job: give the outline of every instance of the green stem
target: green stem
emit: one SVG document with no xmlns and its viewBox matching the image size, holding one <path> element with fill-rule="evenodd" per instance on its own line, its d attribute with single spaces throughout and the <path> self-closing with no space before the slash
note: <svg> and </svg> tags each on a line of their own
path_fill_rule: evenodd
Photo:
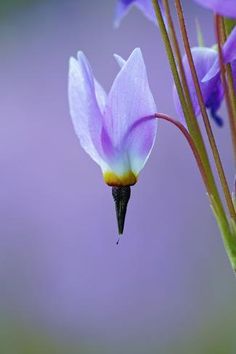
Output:
<svg viewBox="0 0 236 354">
<path fill-rule="evenodd" d="M 224 88 L 226 100 L 226 104 L 229 118 L 231 133 L 233 148 L 234 156 L 236 162 L 236 96 L 234 90 L 234 85 L 233 78 L 232 69 L 230 64 L 224 65 L 224 62 L 222 50 L 222 45 L 226 40 L 226 27 L 225 29 L 223 18 L 217 15 L 215 17 L 215 29 L 218 46 L 219 60 L 221 70 L 222 80 Z M 225 72 L 225 68 L 226 70 L 228 82 L 226 79 Z"/>
<path fill-rule="evenodd" d="M 230 219 L 230 224 L 226 224 L 221 218 L 220 215 L 220 211 L 217 204 L 212 196 L 212 209 L 216 219 L 219 228 L 221 233 L 225 249 L 229 259 L 232 268 L 235 274 L 236 272 L 236 225 L 234 220 Z"/>
<path fill-rule="evenodd" d="M 183 89 L 187 103 L 187 108 L 188 106 L 189 113 L 191 116 L 191 124 L 196 130 L 197 121 L 196 121 L 192 102 L 188 87 L 187 81 L 182 61 L 182 58 L 180 49 L 172 18 L 170 10 L 169 1 L 167 0 L 163 0 L 164 7 L 167 20 L 168 24 L 168 29 L 171 37 L 171 41 L 173 45 L 174 50 L 179 71 L 181 78 Z"/>
<path fill-rule="evenodd" d="M 168 0 L 163 0 L 163 2 L 168 23 L 168 27 L 171 37 L 175 53 L 182 82 L 184 92 L 189 112 L 189 116 L 185 117 L 189 130 L 195 141 L 198 148 L 199 148 L 200 154 L 203 158 L 205 160 L 206 168 L 211 168 L 208 165 L 209 160 L 208 159 L 204 143 L 198 123 L 196 118 L 192 101 L 186 77 L 185 71 L 183 66 L 181 53 L 174 25 L 171 14 Z"/>
<path fill-rule="evenodd" d="M 163 19 L 160 7 L 157 0 L 152 0 L 159 26 L 165 46 L 167 55 L 170 65 L 177 90 L 190 134 L 187 131 L 186 137 L 190 138 L 188 140 L 194 153 L 201 174 L 206 186 L 211 203 L 213 209 L 219 226 L 221 230 L 222 236 L 228 256 L 230 260 L 233 269 L 236 271 L 236 237 L 235 233 L 231 232 L 231 224 L 235 225 L 233 219 L 230 225 L 228 222 L 215 181 L 203 139 L 195 116 L 191 116 L 191 109 L 186 100 L 176 64 L 170 41 Z M 184 133 L 184 132 L 178 122 L 171 122 L 174 124 Z M 165 119 L 170 121 L 169 117 L 165 117 Z M 188 116 L 189 111 L 190 115 Z"/>
<path fill-rule="evenodd" d="M 223 43 L 224 43 L 229 35 L 236 25 L 236 20 L 222 17 L 219 16 L 220 18 L 221 25 L 222 29 L 222 33 Z M 232 69 L 230 62 L 226 67 L 230 68 L 230 81 L 233 83 L 234 81 Z M 229 88 L 232 89 L 232 93 L 235 98 L 236 98 L 236 93 L 234 86 L 235 85 L 231 85 L 233 86 Z M 236 99 L 235 99 L 233 103 L 234 105 L 235 111 L 236 109 Z M 235 119 L 236 121 L 236 117 L 235 115 Z"/>
<path fill-rule="evenodd" d="M 225 18 L 227 17 L 223 18 L 224 26 L 227 37 L 229 36 L 229 35 L 236 25 L 236 21 L 235 19 Z"/>
<path fill-rule="evenodd" d="M 211 188 L 207 191 L 209 195 L 213 195 L 221 211 L 222 215 L 224 215 L 225 220 L 227 220 L 224 210 L 215 181 L 211 168 L 209 160 L 203 139 L 196 119 L 191 114 L 189 115 L 185 114 L 187 113 L 183 106 L 184 115 L 191 135 L 198 149 L 200 155 L 203 162 L 204 166 L 208 180 L 207 185 Z M 157 0 L 153 0 L 153 4 L 161 32 L 165 46 L 167 54 L 177 89 L 180 99 L 182 105 L 182 95 L 184 98 L 184 105 L 186 103 L 176 64 L 170 41 L 163 19 L 160 7 Z"/>
<path fill-rule="evenodd" d="M 180 101 L 184 113 L 185 114 L 183 115 L 188 117 L 188 107 L 185 98 L 182 85 L 179 76 L 177 68 L 171 46 L 167 31 L 165 25 L 159 4 L 157 0 L 152 0 L 156 16 L 158 21 L 162 36 L 166 51 L 170 66 L 174 80 L 179 97 Z"/>
<path fill-rule="evenodd" d="M 207 185 L 209 186 L 208 193 L 210 195 L 215 195 L 217 200 L 219 200 L 219 197 L 211 168 L 203 139 L 196 119 L 193 113 L 192 115 L 191 104 L 187 105 L 179 75 L 176 64 L 170 41 L 164 22 L 159 4 L 157 0 L 152 0 L 157 19 L 162 36 L 166 51 L 173 77 L 182 107 L 187 125 L 190 133 L 194 141 L 202 160 L 207 177 L 208 181 Z M 187 90 L 188 92 L 188 86 L 186 86 Z"/>
<path fill-rule="evenodd" d="M 211 127 L 209 120 L 202 93 L 191 51 L 191 49 L 187 33 L 181 2 L 180 0 L 175 0 L 175 3 L 179 21 L 180 27 L 185 49 L 193 79 L 202 115 L 204 122 L 205 127 L 214 158 L 217 170 L 221 183 L 225 198 L 228 208 L 231 218 L 236 221 L 236 213 L 233 204 L 229 188 L 224 171 L 216 143 Z M 217 194 L 213 195 L 223 218 L 227 221 L 227 220 L 221 200 L 217 190 Z"/>
</svg>

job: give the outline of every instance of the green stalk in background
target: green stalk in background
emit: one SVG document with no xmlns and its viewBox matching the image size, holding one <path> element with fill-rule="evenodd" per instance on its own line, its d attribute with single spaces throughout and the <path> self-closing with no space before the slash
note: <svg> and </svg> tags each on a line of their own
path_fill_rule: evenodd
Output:
<svg viewBox="0 0 236 354">
<path fill-rule="evenodd" d="M 172 41 L 175 53 L 173 51 L 169 35 L 166 29 L 159 4 L 157 0 L 152 0 L 164 44 L 176 87 L 189 131 L 198 152 L 201 166 L 203 166 L 204 174 L 203 179 L 210 199 L 210 203 L 212 208 L 222 235 L 224 244 L 233 270 L 236 271 L 236 237 L 235 232 L 236 214 L 220 157 L 204 103 L 197 75 L 192 56 L 184 19 L 181 2 L 178 0 L 175 1 L 182 37 L 192 74 L 196 90 L 208 137 L 225 197 L 230 216 L 229 222 L 224 209 L 210 164 L 204 141 L 192 106 L 191 97 L 188 87 L 182 62 L 179 46 L 170 11 L 168 0 L 163 0 L 164 5 L 169 26 L 169 31 Z M 175 54 L 178 65 L 178 69 L 175 59 Z"/>
</svg>

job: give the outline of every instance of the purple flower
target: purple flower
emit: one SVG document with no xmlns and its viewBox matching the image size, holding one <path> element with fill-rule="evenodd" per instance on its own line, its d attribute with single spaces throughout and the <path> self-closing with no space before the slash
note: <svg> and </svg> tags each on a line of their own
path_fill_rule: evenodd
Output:
<svg viewBox="0 0 236 354">
<path fill-rule="evenodd" d="M 115 21 L 115 26 L 118 27 L 120 23 L 123 18 L 128 12 L 132 6 L 136 6 L 137 7 L 144 13 L 147 18 L 156 24 L 157 24 L 157 21 L 155 13 L 152 2 L 152 0 L 118 0 L 116 8 Z M 162 2 L 163 1 L 159 0 L 159 4 L 161 8 L 161 9 L 163 13 L 163 7 Z"/>
<path fill-rule="evenodd" d="M 145 164 L 148 158 L 153 146 L 156 134 L 157 123 L 155 119 L 149 119 L 144 117 L 152 115 L 156 112 L 156 106 L 149 85 L 144 60 L 140 49 L 136 48 L 129 57 L 127 61 L 116 55 L 116 58 L 121 68 L 115 79 L 108 95 L 94 77 L 88 61 L 82 52 L 78 52 L 77 59 L 71 57 L 69 68 L 69 102 L 70 112 L 75 130 L 82 147 L 101 168 L 106 183 L 111 186 L 129 186 L 135 184 L 138 176 Z"/>
<path fill-rule="evenodd" d="M 213 49 L 205 47 L 196 47 L 191 49 L 193 59 L 197 73 L 201 88 L 204 100 L 205 105 L 210 111 L 212 119 L 216 122 L 217 125 L 222 126 L 223 122 L 221 118 L 217 113 L 223 99 L 224 94 L 221 79 L 219 73 L 209 80 L 203 83 L 202 80 L 208 72 L 217 58 L 218 56 L 217 51 Z M 182 60 L 191 97 L 194 109 L 196 116 L 200 115 L 201 112 L 192 76 L 188 62 L 187 56 L 185 55 Z M 183 112 L 180 103 L 177 92 L 174 86 L 174 101 L 177 112 L 182 120 L 184 120 Z"/>
<path fill-rule="evenodd" d="M 231 63 L 233 72 L 234 82 L 235 88 L 236 90 L 236 26 L 230 34 L 223 46 L 222 50 L 224 63 L 227 64 L 227 63 Z M 210 80 L 219 74 L 220 70 L 220 67 L 218 55 L 217 55 L 216 59 L 215 59 L 213 64 L 207 74 L 203 77 L 203 82 L 206 82 Z"/>
<path fill-rule="evenodd" d="M 236 4 L 235 0 L 194 0 L 198 3 L 203 6 L 212 10 L 217 13 L 230 18 L 236 18 Z"/>
<path fill-rule="evenodd" d="M 141 50 L 137 48 L 132 53 L 127 61 L 115 54 L 116 59 L 121 68 L 115 79 L 108 95 L 94 77 L 88 61 L 82 52 L 78 52 L 77 59 L 71 57 L 69 69 L 69 100 L 70 112 L 75 130 L 82 147 L 101 168 L 106 183 L 112 187 L 112 192 L 115 203 L 119 234 L 123 233 L 127 205 L 130 197 L 130 186 L 135 184 L 138 176 L 149 156 L 155 140 L 157 124 L 156 120 L 152 117 L 156 110 L 156 106 L 149 86 L 146 69 Z"/>
</svg>

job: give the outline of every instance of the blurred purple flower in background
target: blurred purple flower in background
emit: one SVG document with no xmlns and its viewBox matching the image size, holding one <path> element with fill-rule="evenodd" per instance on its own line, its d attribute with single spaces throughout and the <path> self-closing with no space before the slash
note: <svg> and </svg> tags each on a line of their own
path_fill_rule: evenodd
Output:
<svg viewBox="0 0 236 354">
<path fill-rule="evenodd" d="M 215 12 L 224 16 L 232 18 L 236 18 L 236 4 L 235 0 L 194 0 L 201 5 L 214 11 Z"/>
<path fill-rule="evenodd" d="M 202 80 L 209 71 L 214 63 L 218 56 L 217 51 L 213 49 L 205 47 L 195 47 L 191 50 L 202 92 L 204 100 L 205 106 L 210 110 L 211 116 L 218 126 L 222 126 L 223 122 L 221 117 L 218 116 L 217 112 L 220 107 L 224 94 L 223 88 L 219 72 L 212 78 L 206 82 L 202 82 Z M 183 61 L 183 65 L 185 69 L 186 78 L 187 80 L 195 113 L 197 116 L 201 113 L 192 76 L 188 62 L 187 56 L 184 54 Z M 182 118 L 180 119 L 184 121 L 183 113 L 178 96 L 177 92 L 174 86 L 174 101 L 177 113 Z"/>
<path fill-rule="evenodd" d="M 155 12 L 151 0 L 118 0 L 116 9 L 115 20 L 115 26 L 118 27 L 120 23 L 123 18 L 128 12 L 131 7 L 134 6 L 138 7 L 144 14 L 147 18 L 157 24 L 157 22 Z M 163 10 L 162 0 L 158 0 L 159 4 L 162 10 Z"/>
<path fill-rule="evenodd" d="M 230 34 L 223 46 L 222 50 L 223 58 L 225 64 L 231 63 L 232 65 L 234 82 L 235 88 L 236 86 L 236 26 Z M 211 80 L 219 74 L 220 70 L 220 65 L 218 55 L 217 55 L 212 66 L 209 71 L 205 76 L 203 79 L 203 82 L 207 82 L 207 81 Z M 236 2 L 235 5 L 236 7 Z"/>
</svg>

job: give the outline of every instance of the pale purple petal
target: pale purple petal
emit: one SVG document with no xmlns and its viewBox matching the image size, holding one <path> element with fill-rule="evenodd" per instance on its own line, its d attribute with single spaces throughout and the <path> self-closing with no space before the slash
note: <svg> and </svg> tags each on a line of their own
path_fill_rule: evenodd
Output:
<svg viewBox="0 0 236 354">
<path fill-rule="evenodd" d="M 194 0 L 198 3 L 203 6 L 212 10 L 217 13 L 230 18 L 236 18 L 236 4 L 235 0 Z"/>
<path fill-rule="evenodd" d="M 95 78 L 94 80 L 95 92 L 97 103 L 99 107 L 102 114 L 103 114 L 106 105 L 107 99 L 107 95 L 105 91 L 98 81 Z"/>
<path fill-rule="evenodd" d="M 153 115 L 148 115 L 150 116 L 145 116 L 135 122 L 129 129 L 124 140 L 124 145 L 128 152 L 128 156 L 131 168 L 135 175 L 138 175 L 145 165 L 150 155 L 156 138 L 157 120 Z"/>
<path fill-rule="evenodd" d="M 223 47 L 223 51 L 224 61 L 225 63 L 229 63 L 236 59 L 236 27 L 234 27 L 234 28 L 227 39 Z M 236 2 L 235 5 L 236 7 Z"/>
<path fill-rule="evenodd" d="M 80 64 L 81 60 L 85 63 L 85 65 L 87 72 L 88 72 L 92 82 L 94 82 L 95 93 L 98 106 L 99 106 L 101 113 L 103 112 L 106 104 L 107 96 L 106 92 L 105 91 L 98 81 L 95 78 L 92 73 L 92 71 L 88 61 L 84 54 L 82 52 L 78 52 L 77 55 L 77 59 Z"/>
<path fill-rule="evenodd" d="M 131 8 L 131 7 L 135 6 L 139 8 L 149 20 L 150 20 L 155 24 L 157 24 L 157 21 L 155 13 L 152 2 L 152 0 L 118 0 L 117 3 L 115 19 L 115 26 L 118 27 L 120 23 L 124 16 L 128 13 Z M 158 1 L 163 13 L 163 8 L 162 1 L 160 0 Z"/>
<path fill-rule="evenodd" d="M 75 131 L 83 148 L 91 157 L 95 161 L 103 168 L 105 164 L 102 158 L 101 149 L 102 116 L 98 105 L 96 96 L 100 96 L 100 106 L 102 106 L 102 95 L 99 88 L 95 95 L 95 89 L 94 80 L 88 61 L 82 52 L 78 52 L 78 61 L 73 58 L 70 59 L 69 72 L 69 85 L 68 87 L 70 112 Z"/>
<path fill-rule="evenodd" d="M 116 5 L 115 16 L 114 25 L 117 29 L 118 28 L 122 20 L 128 13 L 131 8 L 135 3 L 135 1 L 133 0 L 126 1 L 124 0 L 118 0 Z"/>
<path fill-rule="evenodd" d="M 140 118 L 152 115 L 156 112 L 156 106 L 149 87 L 146 70 L 141 51 L 140 49 L 135 49 L 130 56 L 127 61 L 123 66 L 116 78 L 109 94 L 105 114 L 105 122 L 107 131 L 118 154 L 122 154 L 126 153 L 132 169 L 135 173 L 139 173 L 143 166 L 152 148 L 154 142 L 156 131 L 156 120 L 150 120 L 145 124 L 138 125 L 130 134 L 126 134 L 131 128 Z"/>
<path fill-rule="evenodd" d="M 236 61 L 236 26 L 230 34 L 222 48 L 224 63 L 232 63 L 235 59 Z M 220 72 L 219 57 L 218 59 L 218 55 L 212 66 L 205 77 L 203 78 L 203 82 L 206 81 L 210 80 L 212 78 Z M 236 2 L 235 5 L 236 7 Z"/>
</svg>

